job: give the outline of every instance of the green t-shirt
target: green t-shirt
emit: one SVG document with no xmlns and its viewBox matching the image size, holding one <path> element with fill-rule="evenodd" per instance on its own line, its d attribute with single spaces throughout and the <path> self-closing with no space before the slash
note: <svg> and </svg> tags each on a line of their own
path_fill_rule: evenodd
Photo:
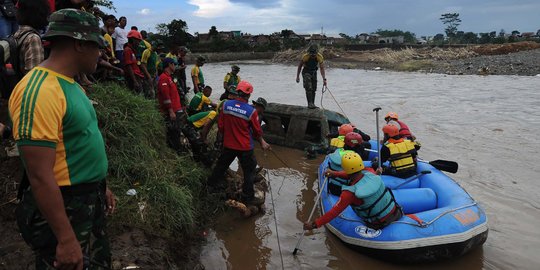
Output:
<svg viewBox="0 0 540 270">
<path fill-rule="evenodd" d="M 72 79 L 45 68 L 36 67 L 27 74 L 14 89 L 9 102 L 10 115 L 12 120 L 14 137 L 19 147 L 29 145 L 34 146 L 47 147 L 55 149 L 55 162 L 53 170 L 55 178 L 59 186 L 65 186 L 96 182 L 104 179 L 107 175 L 108 163 L 103 139 L 99 129 L 95 111 L 90 101 L 79 84 Z"/>
</svg>

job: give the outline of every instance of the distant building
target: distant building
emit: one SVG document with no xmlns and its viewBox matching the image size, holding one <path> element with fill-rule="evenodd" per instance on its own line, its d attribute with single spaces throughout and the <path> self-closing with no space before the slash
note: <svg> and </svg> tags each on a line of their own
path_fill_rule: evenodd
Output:
<svg viewBox="0 0 540 270">
<path fill-rule="evenodd" d="M 423 45 L 428 43 L 428 41 L 426 39 L 422 38 L 417 38 L 416 41 L 417 44 Z"/>
<path fill-rule="evenodd" d="M 356 39 L 360 42 L 358 43 L 364 44 L 369 42 L 369 39 L 370 35 L 366 33 L 362 33 L 358 35 L 357 34 Z"/>
<path fill-rule="evenodd" d="M 337 45 L 346 44 L 350 42 L 345 38 L 339 37 L 338 37 L 328 37 L 327 44 L 330 45 Z"/>
<path fill-rule="evenodd" d="M 378 43 L 383 44 L 403 44 L 404 42 L 404 36 L 397 36 L 393 37 L 379 37 L 378 39 Z"/>
<path fill-rule="evenodd" d="M 535 33 L 533 32 L 525 32 L 521 34 L 521 37 L 526 38 L 531 38 L 535 36 Z"/>
<path fill-rule="evenodd" d="M 220 30 L 219 35 L 222 41 L 223 40 L 229 40 L 235 38 L 241 37 L 241 31 L 221 31 Z"/>
<path fill-rule="evenodd" d="M 257 45 L 261 45 L 266 44 L 270 42 L 270 36 L 268 35 L 262 35 L 264 34 L 257 35 L 246 34 L 241 36 L 241 38 L 245 40 L 249 45 L 253 46 Z"/>
</svg>

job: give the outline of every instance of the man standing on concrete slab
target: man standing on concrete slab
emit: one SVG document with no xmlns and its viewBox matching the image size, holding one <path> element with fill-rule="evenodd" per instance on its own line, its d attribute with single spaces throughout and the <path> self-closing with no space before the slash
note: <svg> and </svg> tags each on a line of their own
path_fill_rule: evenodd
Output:
<svg viewBox="0 0 540 270">
<path fill-rule="evenodd" d="M 315 97 L 317 86 L 317 71 L 320 67 L 320 72 L 323 79 L 323 85 L 326 86 L 327 84 L 324 67 L 323 65 L 324 61 L 323 55 L 317 52 L 317 45 L 311 45 L 308 50 L 308 53 L 304 54 L 298 66 L 296 80 L 297 83 L 301 82 L 299 76 L 302 71 L 303 85 L 306 92 L 306 96 L 308 104 L 308 108 L 312 109 L 319 108 L 315 104 Z"/>
</svg>

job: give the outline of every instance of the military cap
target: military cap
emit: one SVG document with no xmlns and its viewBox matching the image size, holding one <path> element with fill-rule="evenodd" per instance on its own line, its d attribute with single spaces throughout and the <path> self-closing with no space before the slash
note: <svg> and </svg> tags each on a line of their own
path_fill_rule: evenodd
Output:
<svg viewBox="0 0 540 270">
<path fill-rule="evenodd" d="M 78 40 L 95 42 L 101 47 L 105 47 L 105 41 L 100 31 L 98 19 L 93 15 L 84 11 L 73 9 L 62 9 L 51 14 L 49 20 L 49 25 L 47 31 L 42 38 L 46 40 L 54 37 L 63 36 L 72 38 Z"/>
<path fill-rule="evenodd" d="M 257 104 L 261 106 L 262 106 L 265 110 L 267 106 L 267 102 L 264 98 L 260 97 L 256 100 L 254 100 L 251 102 L 255 105 Z"/>
<path fill-rule="evenodd" d="M 205 58 L 202 56 L 198 56 L 196 60 L 201 63 L 205 63 L 206 62 L 206 58 Z"/>
</svg>

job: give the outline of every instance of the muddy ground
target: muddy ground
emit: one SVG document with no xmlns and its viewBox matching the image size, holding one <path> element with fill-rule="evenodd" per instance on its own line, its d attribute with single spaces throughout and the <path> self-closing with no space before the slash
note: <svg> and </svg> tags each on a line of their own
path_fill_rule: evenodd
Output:
<svg viewBox="0 0 540 270">
<path fill-rule="evenodd" d="M 138 267 L 133 269 L 198 269 L 199 246 L 203 235 L 194 235 L 189 239 L 180 239 L 157 237 L 137 228 L 127 227 L 109 226 L 109 231 L 113 257 L 113 269 L 122 269 L 126 267 Z M 22 165 L 19 158 L 7 157 L 3 148 L 13 143 L 9 141 L 3 142 L 0 154 L 0 269 L 12 270 L 25 269 L 34 269 L 33 252 L 24 242 L 18 231 L 15 219 L 16 197 L 19 182 L 22 176 Z"/>
</svg>

